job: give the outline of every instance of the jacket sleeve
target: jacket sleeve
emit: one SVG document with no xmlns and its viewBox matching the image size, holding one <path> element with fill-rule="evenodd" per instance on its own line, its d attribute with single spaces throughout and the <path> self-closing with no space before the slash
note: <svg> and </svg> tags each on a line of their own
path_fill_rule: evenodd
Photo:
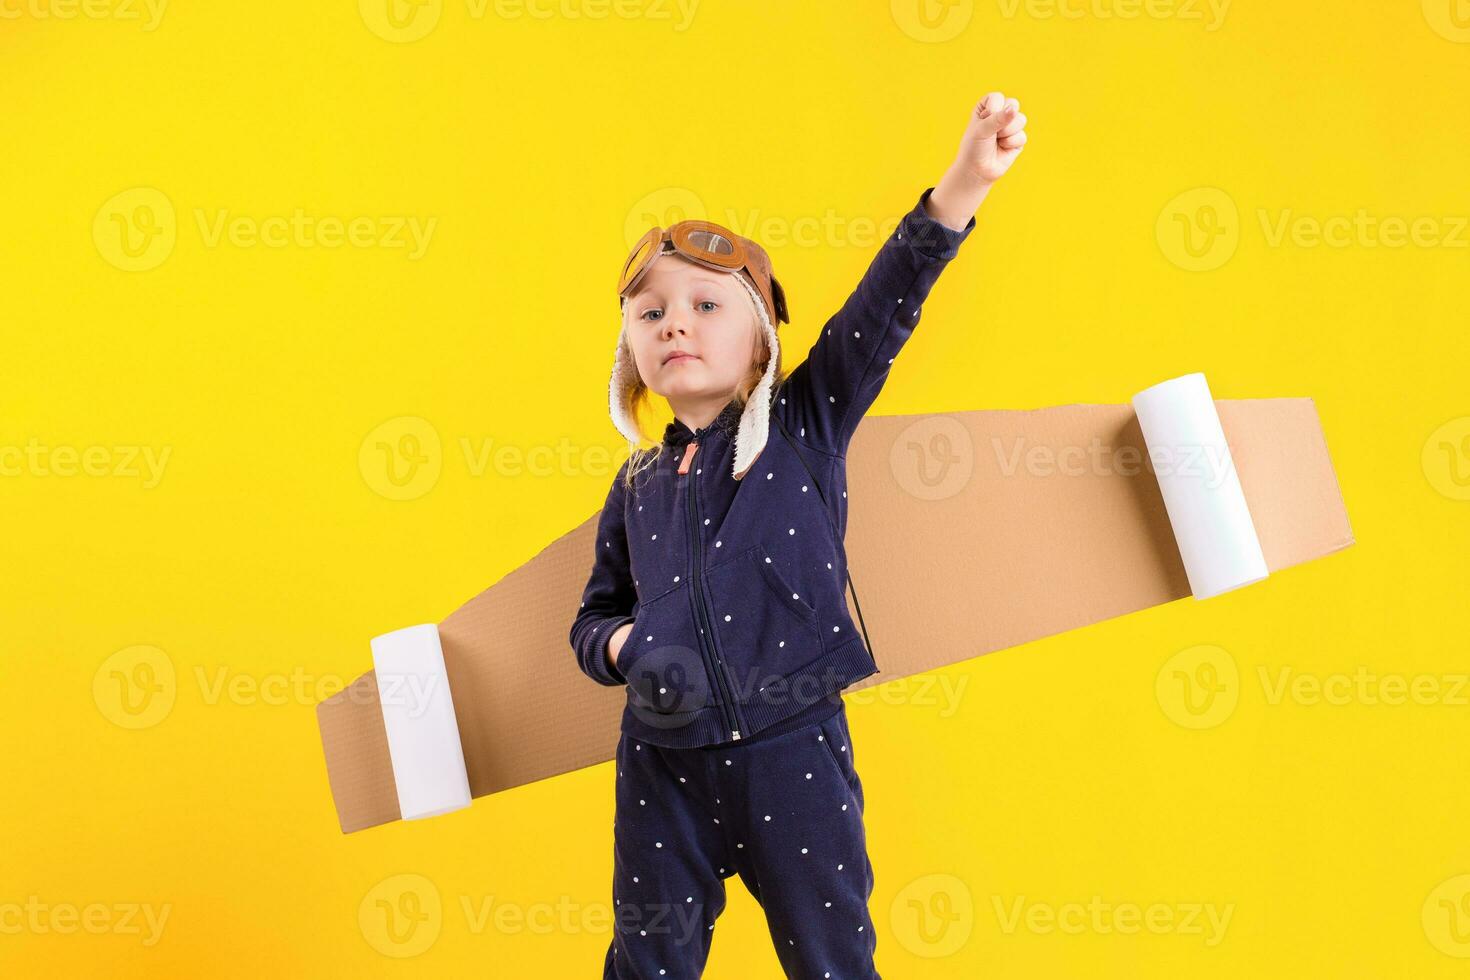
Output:
<svg viewBox="0 0 1470 980">
<path fill-rule="evenodd" d="M 805 361 L 789 374 L 780 393 L 789 403 L 780 409 L 803 428 L 806 443 L 841 457 L 862 418 L 882 389 L 894 358 L 917 326 L 920 309 L 937 278 L 976 225 L 973 215 L 963 231 L 956 231 L 928 215 L 924 207 L 935 187 L 929 187 L 886 239 L 851 295 L 820 331 Z"/>
<path fill-rule="evenodd" d="M 624 527 L 626 490 L 623 481 L 627 464 L 626 460 L 615 477 L 600 515 L 591 572 L 582 596 L 581 605 L 570 630 L 570 640 L 580 670 L 605 687 L 625 684 L 626 678 L 609 659 L 608 644 L 611 633 L 624 624 L 635 620 L 632 612 L 637 596 L 631 576 L 629 553 Z"/>
</svg>

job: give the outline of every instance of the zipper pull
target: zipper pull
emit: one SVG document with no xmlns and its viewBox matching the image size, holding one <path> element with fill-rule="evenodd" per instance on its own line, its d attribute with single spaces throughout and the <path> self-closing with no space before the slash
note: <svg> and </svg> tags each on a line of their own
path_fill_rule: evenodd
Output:
<svg viewBox="0 0 1470 980">
<path fill-rule="evenodd" d="M 679 468 L 677 472 L 681 475 L 688 474 L 690 464 L 698 448 L 698 440 L 690 442 L 687 446 L 685 454 L 682 459 Z"/>
</svg>

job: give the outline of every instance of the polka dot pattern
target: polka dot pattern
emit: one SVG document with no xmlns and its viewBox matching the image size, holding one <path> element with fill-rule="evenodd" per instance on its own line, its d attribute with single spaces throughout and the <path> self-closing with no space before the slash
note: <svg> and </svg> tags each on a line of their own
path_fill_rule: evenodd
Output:
<svg viewBox="0 0 1470 980">
<path fill-rule="evenodd" d="M 692 723 L 704 745 L 728 739 L 736 727 L 758 728 L 739 716 L 740 698 L 729 698 L 717 664 L 732 649 L 732 673 L 787 678 L 791 664 L 809 663 L 840 650 L 852 652 L 843 670 L 859 669 L 865 656 L 849 615 L 839 542 L 832 541 L 831 522 L 844 523 L 848 495 L 844 462 L 850 440 L 883 388 L 896 357 L 912 337 L 929 294 L 974 227 L 949 229 L 927 213 L 928 187 L 873 256 L 850 300 L 834 313 L 801 362 L 770 395 L 772 422 L 750 472 L 737 481 L 732 472 L 735 442 L 747 407 L 731 399 L 715 418 L 694 429 L 677 419 L 664 429 L 664 452 L 628 486 L 626 463 L 619 467 L 599 517 L 593 567 L 570 633 L 580 669 L 601 684 L 631 686 L 635 676 L 647 669 L 661 675 L 636 693 L 652 703 L 661 691 L 668 706 L 641 705 L 654 713 L 698 712 Z M 787 640 L 785 648 L 738 633 L 725 645 L 719 631 L 714 605 L 693 616 L 701 576 L 759 546 L 776 561 L 763 587 L 754 576 L 744 576 L 733 594 L 710 587 L 720 614 L 733 614 L 732 627 L 780 611 L 793 618 L 772 641 Z M 640 622 L 639 635 L 654 634 L 654 643 L 635 645 L 626 674 L 607 654 L 609 636 L 670 593 L 666 609 L 685 608 L 684 621 Z M 634 733 L 670 745 L 691 745 L 669 733 L 675 725 L 628 725 Z M 696 651 L 676 664 L 655 658 L 652 647 Z M 804 619 L 812 632 L 798 637 L 797 619 Z M 732 711 L 716 711 L 727 699 L 736 702 Z"/>
<path fill-rule="evenodd" d="M 798 440 L 798 458 L 774 424 L 746 480 L 733 480 L 731 463 L 741 407 L 732 401 L 692 445 L 690 428 L 670 424 L 664 435 L 668 451 L 630 488 L 620 467 L 589 541 L 594 564 L 569 635 L 581 670 L 601 685 L 624 685 L 641 710 L 625 712 L 614 775 L 614 927 L 604 966 L 604 976 L 699 976 L 725 901 L 725 881 L 735 875 L 760 901 L 781 966 L 788 977 L 873 977 L 874 932 L 868 910 L 874 882 L 863 825 L 863 793 L 842 703 L 825 716 L 810 709 L 766 730 L 745 724 L 746 710 L 792 675 L 791 666 L 854 650 L 846 669 L 862 669 L 863 647 L 848 616 L 841 553 L 829 524 L 847 517 L 846 452 L 854 433 L 883 388 L 896 357 L 917 329 L 921 306 L 976 222 L 956 232 L 928 216 L 930 187 L 880 246 L 854 292 L 773 397 L 772 412 Z M 642 720 L 662 704 L 690 708 L 688 722 L 657 725 Z M 630 622 L 635 639 L 611 663 L 609 637 Z M 765 680 L 755 691 L 727 700 L 727 680 L 747 677 Z M 746 729 L 746 738 L 730 740 L 731 721 Z M 695 617 L 696 597 L 707 604 Z"/>
<path fill-rule="evenodd" d="M 809 977 L 875 977 L 872 919 L 869 910 L 874 881 L 862 815 L 863 791 L 850 751 L 851 737 L 845 704 L 839 702 L 827 718 L 776 734 L 718 746 L 681 749 L 648 744 L 624 734 L 618 742 L 613 884 L 615 930 L 605 960 L 605 974 L 697 977 L 708 956 L 714 927 L 726 904 L 726 880 L 736 876 L 759 902 L 786 975 Z"/>
</svg>

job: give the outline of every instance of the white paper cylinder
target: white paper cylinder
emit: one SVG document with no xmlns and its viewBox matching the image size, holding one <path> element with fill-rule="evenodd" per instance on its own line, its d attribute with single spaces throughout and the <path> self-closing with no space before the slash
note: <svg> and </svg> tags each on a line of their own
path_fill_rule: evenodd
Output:
<svg viewBox="0 0 1470 980">
<path fill-rule="evenodd" d="M 1210 390 L 1202 373 L 1192 373 L 1157 384 L 1136 394 L 1132 399 L 1194 597 L 1201 600 L 1266 578 L 1268 570 Z"/>
<path fill-rule="evenodd" d="M 419 819 L 470 806 L 472 798 L 437 625 L 425 624 L 405 628 L 373 638 L 371 642 L 377 685 L 402 818 Z"/>
</svg>

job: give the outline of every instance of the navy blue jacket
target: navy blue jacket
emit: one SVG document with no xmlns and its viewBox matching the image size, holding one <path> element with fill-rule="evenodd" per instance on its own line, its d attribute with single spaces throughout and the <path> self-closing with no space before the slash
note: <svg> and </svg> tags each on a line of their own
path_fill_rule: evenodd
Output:
<svg viewBox="0 0 1470 980">
<path fill-rule="evenodd" d="M 627 685 L 622 731 L 654 744 L 689 747 L 728 742 L 819 713 L 844 688 L 878 670 L 845 601 L 847 574 L 839 534 L 845 534 L 847 507 L 845 454 L 855 430 L 885 382 L 895 356 L 912 334 L 931 287 L 977 222 L 958 232 L 930 217 L 923 208 L 934 188 L 929 187 L 886 239 L 853 293 L 820 332 L 806 359 L 773 390 L 768 441 L 742 481 L 732 477 L 732 458 L 742 407 L 732 399 L 711 424 L 694 432 L 676 418 L 665 427 L 663 455 L 626 489 L 622 465 L 600 513 L 594 564 L 569 636 L 581 670 L 602 685 Z M 629 621 L 635 624 L 613 665 L 607 653 L 609 635 Z M 689 474 L 676 473 L 691 440 L 699 444 Z"/>
</svg>

